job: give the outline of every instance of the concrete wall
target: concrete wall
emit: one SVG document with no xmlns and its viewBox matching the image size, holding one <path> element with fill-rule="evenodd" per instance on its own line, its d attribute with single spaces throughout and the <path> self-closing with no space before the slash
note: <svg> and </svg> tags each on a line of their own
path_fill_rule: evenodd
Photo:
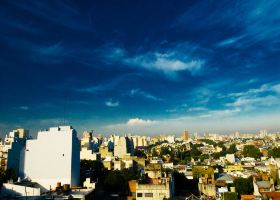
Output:
<svg viewBox="0 0 280 200">
<path fill-rule="evenodd" d="M 155 200 L 161 200 L 164 198 L 171 198 L 172 196 L 171 197 L 170 185 L 168 184 L 161 184 L 157 185 L 153 184 L 137 184 L 136 187 L 136 200 L 152 199 Z M 145 196 L 148 194 L 153 194 L 151 198 L 151 196 Z M 142 194 L 142 196 L 138 195 L 141 194 Z"/>
<path fill-rule="evenodd" d="M 100 160 L 101 158 L 101 157 L 100 153 L 93 152 L 93 150 L 90 150 L 86 148 L 82 148 L 80 152 L 80 159 L 83 160 Z"/>
<path fill-rule="evenodd" d="M 40 131 L 36 140 L 27 140 L 26 145 L 23 168 L 24 177 L 30 178 L 32 181 L 36 182 L 41 185 L 44 189 L 49 190 L 50 188 L 55 189 L 57 182 L 61 182 L 61 184 L 70 184 L 71 186 L 75 186 L 79 185 L 80 177 L 80 147 L 78 138 L 75 130 L 68 126 L 59 127 L 51 128 L 47 131 Z"/>
<path fill-rule="evenodd" d="M 14 196 L 18 195 L 23 196 L 40 196 L 41 192 L 40 193 L 40 188 L 27 187 L 19 185 L 10 184 L 8 183 L 4 183 L 2 188 L 1 189 L 1 193 L 4 195 L 10 195 Z"/>
</svg>

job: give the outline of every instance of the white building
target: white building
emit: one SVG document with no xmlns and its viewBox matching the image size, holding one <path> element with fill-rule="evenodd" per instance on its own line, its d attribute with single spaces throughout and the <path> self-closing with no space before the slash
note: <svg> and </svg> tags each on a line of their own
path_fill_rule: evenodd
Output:
<svg viewBox="0 0 280 200">
<path fill-rule="evenodd" d="M 80 153 L 80 159 L 83 160 L 101 160 L 101 156 L 100 153 L 94 152 L 92 151 L 94 150 L 89 149 L 86 147 L 82 147 Z"/>
<path fill-rule="evenodd" d="M 1 168 L 2 170 L 13 169 L 15 173 L 16 176 L 19 175 L 20 161 L 21 153 L 23 150 L 25 146 L 26 139 L 28 136 L 28 131 L 23 129 L 16 129 L 18 130 L 14 130 L 7 135 L 6 134 L 5 140 L 1 142 L 0 147 L 0 154 Z"/>
<path fill-rule="evenodd" d="M 233 154 L 226 154 L 226 160 L 231 163 L 235 163 L 235 155 Z"/>
<path fill-rule="evenodd" d="M 119 137 L 116 141 L 115 139 L 114 148 L 114 156 L 121 158 L 122 158 L 126 155 L 129 155 L 133 153 L 133 142 L 127 137 Z"/>
<path fill-rule="evenodd" d="M 141 181 L 136 182 L 136 200 L 144 200 L 149 199 L 158 200 L 169 199 L 173 199 L 174 195 L 174 182 L 172 174 L 164 173 L 166 172 L 162 173 L 162 171 L 161 164 L 150 164 L 145 167 L 145 172 L 148 176 L 148 178 L 145 183 L 141 183 Z"/>
<path fill-rule="evenodd" d="M 68 126 L 61 126 L 59 127 L 54 127 L 47 130 L 38 132 L 38 136 L 37 139 L 31 140 L 27 140 L 25 152 L 23 156 L 24 160 L 24 164 L 22 167 L 23 177 L 31 180 L 38 183 L 42 188 L 49 191 L 50 187 L 54 190 L 58 182 L 62 184 L 69 184 L 72 186 L 78 186 L 80 179 L 80 146 L 76 131 L 72 127 Z"/>
<path fill-rule="evenodd" d="M 144 147 L 148 146 L 147 137 L 145 136 L 132 136 L 131 139 L 132 139 L 134 148 L 140 147 Z"/>
</svg>

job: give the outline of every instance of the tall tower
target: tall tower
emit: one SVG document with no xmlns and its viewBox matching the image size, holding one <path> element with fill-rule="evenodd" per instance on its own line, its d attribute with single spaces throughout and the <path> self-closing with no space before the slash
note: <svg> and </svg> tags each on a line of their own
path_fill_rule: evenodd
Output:
<svg viewBox="0 0 280 200">
<path fill-rule="evenodd" d="M 182 139 L 184 142 L 188 141 L 189 137 L 189 133 L 187 129 L 185 129 L 182 135 Z"/>
</svg>

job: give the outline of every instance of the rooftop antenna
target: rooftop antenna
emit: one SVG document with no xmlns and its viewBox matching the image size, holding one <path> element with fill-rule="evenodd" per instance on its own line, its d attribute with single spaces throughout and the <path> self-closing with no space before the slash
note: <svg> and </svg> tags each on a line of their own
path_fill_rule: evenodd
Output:
<svg viewBox="0 0 280 200">
<path fill-rule="evenodd" d="M 64 104 L 63 108 L 64 106 L 63 111 L 63 124 L 65 127 L 66 123 L 66 115 L 67 103 L 68 97 L 67 99 L 67 94 L 65 94 L 64 97 Z"/>
</svg>

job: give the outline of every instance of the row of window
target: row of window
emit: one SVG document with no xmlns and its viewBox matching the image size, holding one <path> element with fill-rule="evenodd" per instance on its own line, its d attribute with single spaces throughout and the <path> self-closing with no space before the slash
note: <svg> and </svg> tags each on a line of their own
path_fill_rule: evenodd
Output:
<svg viewBox="0 0 280 200">
<path fill-rule="evenodd" d="M 153 198 L 153 193 L 144 193 L 145 197 Z M 137 193 L 137 197 L 143 197 L 143 193 Z"/>
</svg>

